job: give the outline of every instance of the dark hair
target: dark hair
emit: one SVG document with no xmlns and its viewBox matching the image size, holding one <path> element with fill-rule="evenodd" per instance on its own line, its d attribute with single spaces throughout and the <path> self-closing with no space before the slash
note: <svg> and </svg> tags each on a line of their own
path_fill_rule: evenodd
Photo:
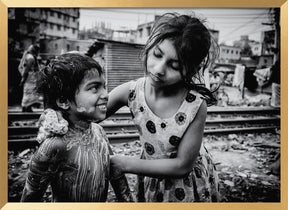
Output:
<svg viewBox="0 0 288 210">
<path fill-rule="evenodd" d="M 166 39 L 169 39 L 173 41 L 180 62 L 181 68 L 180 72 L 184 83 L 187 89 L 193 89 L 199 92 L 206 100 L 208 105 L 213 105 L 216 101 L 216 99 L 211 91 L 206 88 L 204 84 L 198 84 L 193 81 L 195 79 L 201 80 L 200 70 L 203 69 L 202 74 L 212 60 L 213 62 L 217 54 L 216 49 L 216 45 L 209 31 L 198 18 L 187 15 L 180 15 L 172 13 L 166 13 L 159 18 L 154 25 L 150 36 L 143 51 L 145 69 L 147 72 L 147 59 L 149 51 L 154 47 Z"/>
<path fill-rule="evenodd" d="M 76 92 L 84 77 L 89 71 L 93 70 L 97 70 L 100 76 L 103 74 L 101 66 L 92 58 L 87 56 L 76 53 L 66 53 L 48 61 L 46 65 L 39 73 L 37 81 L 37 89 L 39 93 L 43 93 L 44 99 L 45 108 L 52 108 L 56 110 L 60 110 L 55 101 L 58 99 L 74 101 L 74 97 Z"/>
</svg>

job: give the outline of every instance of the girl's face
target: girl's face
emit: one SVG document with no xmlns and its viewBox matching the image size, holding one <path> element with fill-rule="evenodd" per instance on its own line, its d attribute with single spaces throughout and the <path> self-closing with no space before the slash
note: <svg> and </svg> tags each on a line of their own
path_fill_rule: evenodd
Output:
<svg viewBox="0 0 288 210">
<path fill-rule="evenodd" d="M 154 47 L 148 52 L 147 63 L 147 73 L 148 81 L 149 81 L 151 85 L 158 87 L 173 85 L 182 81 L 181 72 L 180 74 L 181 69 L 177 53 L 172 40 L 166 39 Z"/>
<path fill-rule="evenodd" d="M 75 94 L 75 101 L 70 103 L 70 114 L 72 119 L 86 121 L 99 121 L 105 119 L 106 115 L 107 107 L 108 96 L 107 92 L 105 88 L 105 82 L 103 76 L 100 77 L 98 71 L 92 69 L 87 72 L 82 81 L 78 89 Z"/>
</svg>

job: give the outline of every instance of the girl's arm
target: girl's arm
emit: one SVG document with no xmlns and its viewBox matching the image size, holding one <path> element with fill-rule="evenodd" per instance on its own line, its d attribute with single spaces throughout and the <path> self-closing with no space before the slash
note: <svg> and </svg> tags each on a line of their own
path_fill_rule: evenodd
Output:
<svg viewBox="0 0 288 210">
<path fill-rule="evenodd" d="M 116 198 L 118 202 L 133 202 L 135 201 L 130 190 L 129 185 L 127 179 L 125 175 L 122 171 L 115 168 L 110 168 L 110 183 L 114 191 Z M 110 156 L 114 155 L 113 151 L 103 128 L 101 128 L 102 135 L 104 136 L 106 143 L 107 141 Z"/>
<path fill-rule="evenodd" d="M 58 169 L 58 164 L 57 164 L 59 156 L 59 141 L 55 139 L 50 139 L 43 142 L 33 156 L 32 156 L 27 174 L 26 182 L 24 188 L 21 199 L 21 202 L 40 202 L 51 180 Z"/>
<path fill-rule="evenodd" d="M 149 176 L 154 177 L 181 177 L 190 172 L 193 167 L 193 163 L 196 159 L 199 153 L 200 148 L 202 141 L 205 123 L 207 112 L 207 107 L 206 102 L 203 102 L 200 107 L 198 112 L 195 117 L 193 121 L 187 129 L 184 135 L 178 148 L 177 157 L 173 159 L 168 159 L 146 160 L 123 156 L 118 156 L 112 157 L 111 162 L 112 166 L 121 169 L 125 173 L 130 173 Z"/>
<path fill-rule="evenodd" d="M 127 179 L 123 172 L 118 170 L 119 169 L 115 168 L 110 167 L 111 178 L 110 179 L 110 183 L 115 193 L 118 202 L 134 202 L 134 199 L 132 195 L 128 184 Z M 128 99 L 130 86 L 130 82 L 129 82 L 122 84 L 113 89 L 109 94 L 108 104 L 107 109 L 106 118 L 107 118 L 112 115 L 118 110 L 122 107 L 128 105 Z M 113 155 L 113 152 L 110 146 L 109 147 L 110 155 Z"/>
<path fill-rule="evenodd" d="M 132 83 L 128 82 L 123 84 L 122 84 L 113 89 L 109 94 L 109 95 L 106 118 L 107 118 L 112 115 L 119 109 L 124 106 L 127 106 L 128 104 L 128 100 L 130 85 Z"/>
</svg>

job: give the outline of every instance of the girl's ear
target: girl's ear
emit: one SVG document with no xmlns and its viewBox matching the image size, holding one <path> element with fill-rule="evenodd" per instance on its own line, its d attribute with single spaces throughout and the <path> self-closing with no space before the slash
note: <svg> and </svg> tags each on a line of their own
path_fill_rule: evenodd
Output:
<svg viewBox="0 0 288 210">
<path fill-rule="evenodd" d="M 65 110 L 68 110 L 70 108 L 70 104 L 68 100 L 63 98 L 58 99 L 56 100 L 57 106 Z"/>
</svg>

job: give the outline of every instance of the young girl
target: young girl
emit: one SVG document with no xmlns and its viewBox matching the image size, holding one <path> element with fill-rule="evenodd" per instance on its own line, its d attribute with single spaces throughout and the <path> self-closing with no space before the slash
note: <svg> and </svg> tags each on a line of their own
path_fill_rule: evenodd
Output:
<svg viewBox="0 0 288 210">
<path fill-rule="evenodd" d="M 145 77 L 116 87 L 109 95 L 107 117 L 123 106 L 128 105 L 130 109 L 134 122 L 139 132 L 143 151 L 140 159 L 124 156 L 116 156 L 111 158 L 111 166 L 119 169 L 124 173 L 131 173 L 140 175 L 138 181 L 138 201 L 155 202 L 207 202 L 218 201 L 218 183 L 214 165 L 208 152 L 202 143 L 203 134 L 207 110 L 207 106 L 215 102 L 212 93 L 202 85 L 196 83 L 200 78 L 200 71 L 205 69 L 209 59 L 209 49 L 212 53 L 210 32 L 197 18 L 184 15 L 179 16 L 171 14 L 166 14 L 160 18 L 154 27 L 144 50 Z"/>
<path fill-rule="evenodd" d="M 100 202 L 105 202 L 107 197 L 110 161 L 109 152 L 109 144 L 106 136 L 101 126 L 95 123 L 104 119 L 106 114 L 108 96 L 105 86 L 102 70 L 98 63 L 89 57 L 78 54 L 64 54 L 53 60 L 40 72 L 39 85 L 39 89 L 44 95 L 46 109 L 40 118 L 40 127 L 37 139 L 40 143 L 39 148 L 31 159 L 26 182 L 22 196 L 21 201 L 31 202 L 32 201 L 40 201 L 50 183 L 54 202 Z M 132 201 L 126 178 L 122 176 L 118 179 L 111 182 L 117 197 L 121 201 Z"/>
</svg>

